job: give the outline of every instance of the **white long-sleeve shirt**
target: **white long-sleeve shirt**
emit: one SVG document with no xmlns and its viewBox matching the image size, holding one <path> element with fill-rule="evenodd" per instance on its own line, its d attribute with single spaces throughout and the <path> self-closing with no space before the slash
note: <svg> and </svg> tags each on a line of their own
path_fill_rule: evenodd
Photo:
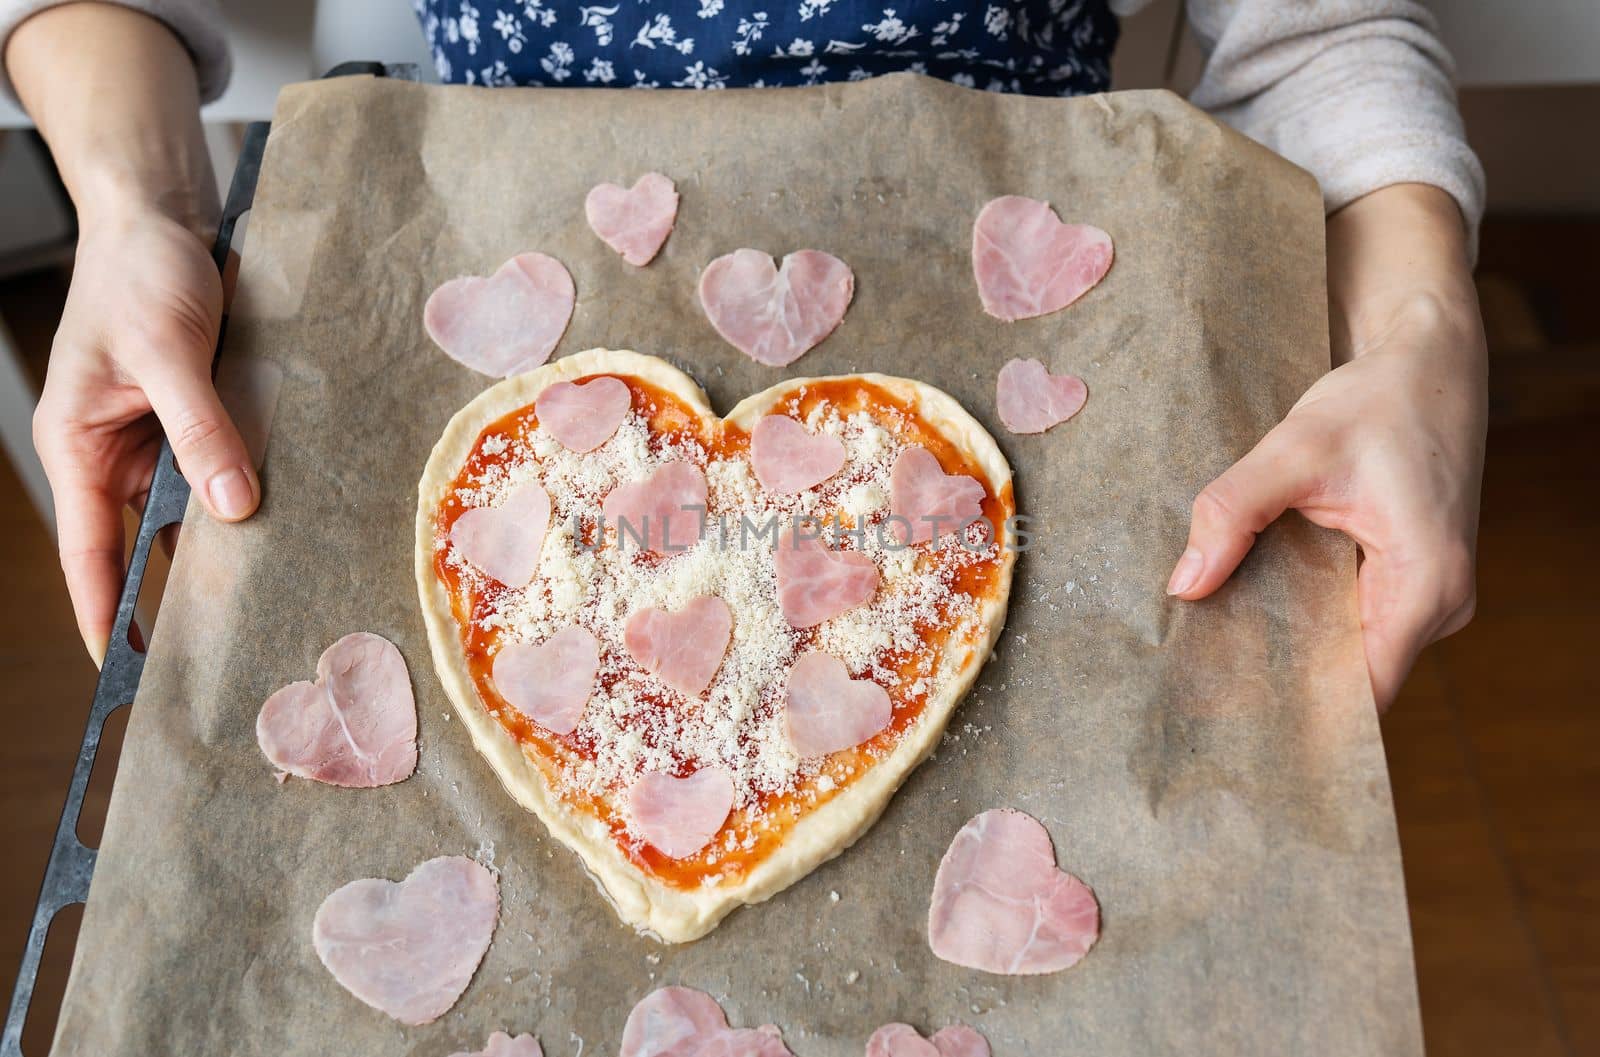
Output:
<svg viewBox="0 0 1600 1057">
<path fill-rule="evenodd" d="M 1430 184 L 1448 192 L 1459 205 L 1473 242 L 1484 205 L 1484 172 L 1466 141 L 1455 99 L 1452 60 L 1439 39 L 1431 13 L 1417 0 L 1188 0 L 1189 18 L 1208 56 L 1203 76 L 1191 95 L 1191 102 L 1311 172 L 1319 180 L 1329 213 L 1373 190 L 1403 181 Z M 114 0 L 164 21 L 185 44 L 196 63 L 202 98 L 212 100 L 227 86 L 231 64 L 216 0 Z M 12 30 L 30 15 L 67 0 L 0 0 L 0 50 Z M 1118 15 L 1135 13 L 1151 0 L 1110 0 Z M 0 75 L 0 88 L 11 89 Z"/>
<path fill-rule="evenodd" d="M 1329 213 L 1374 190 L 1404 181 L 1440 187 L 1456 199 L 1475 242 L 1485 198 L 1484 172 L 1466 139 L 1455 96 L 1453 62 L 1427 9 L 1415 0 L 1187 0 L 1191 23 L 1208 57 L 1202 78 L 1191 94 L 1191 102 L 1316 175 Z"/>
</svg>

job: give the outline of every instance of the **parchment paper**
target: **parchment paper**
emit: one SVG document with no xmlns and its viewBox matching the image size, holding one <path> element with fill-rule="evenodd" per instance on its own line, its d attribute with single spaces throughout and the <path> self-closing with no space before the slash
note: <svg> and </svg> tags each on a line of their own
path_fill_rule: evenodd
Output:
<svg viewBox="0 0 1600 1057">
<path fill-rule="evenodd" d="M 490 1029 L 537 1032 L 551 1057 L 614 1053 L 627 1012 L 651 988 L 680 983 L 710 990 L 737 1024 L 776 1023 L 800 1057 L 855 1057 L 880 1023 L 975 1024 L 1001 1057 L 1029 1055 L 1415 1055 L 1421 1047 L 1408 923 L 1387 778 L 1353 610 L 1353 547 L 1292 518 L 1267 532 L 1232 583 L 1208 603 L 1177 605 L 1162 593 L 1196 492 L 1271 427 L 1328 363 L 1321 201 L 1311 178 L 1163 92 L 1064 100 L 1002 97 L 900 75 L 814 89 L 698 93 L 437 88 L 359 78 L 292 87 L 282 95 L 253 213 L 225 358 L 271 360 L 282 372 L 259 515 L 225 528 L 191 510 L 134 710 L 55 1052 L 62 1054 L 438 1055 L 480 1046 Z M 739 911 L 699 943 L 665 948 L 621 926 L 571 855 L 505 795 L 450 711 L 432 670 L 410 570 L 414 482 L 449 415 L 489 382 L 437 353 L 421 328 L 421 305 L 437 283 L 535 248 L 564 260 L 578 284 L 578 309 L 559 353 L 605 344 L 664 355 L 699 378 L 721 410 L 780 376 L 720 342 L 696 305 L 696 275 L 710 258 L 746 244 L 777 253 L 814 246 L 851 263 L 859 288 L 844 325 L 789 372 L 891 371 L 943 386 L 992 429 L 1015 468 L 1020 508 L 1040 521 L 1039 546 L 1020 558 L 1008 630 L 944 743 L 857 846 L 767 904 Z M 491 952 L 458 1006 L 433 1026 L 408 1030 L 354 1000 L 318 964 L 308 936 L 322 897 L 358 876 L 400 878 L 424 858 L 478 853 L 499 868 L 504 909 Z M 988 977 L 939 962 L 927 951 L 924 920 L 935 867 L 956 829 L 980 809 L 1021 807 L 1048 825 L 1062 863 L 1094 886 L 1104 911 L 1103 939 L 1080 967 L 1041 979 Z M 275 782 L 252 734 L 260 702 L 283 683 L 309 677 L 325 645 L 353 629 L 389 636 L 408 659 L 419 705 L 422 759 L 414 778 L 374 792 Z M 1032 195 L 1113 233 L 1117 261 L 1100 287 L 1059 315 L 1007 325 L 982 315 L 969 269 L 970 224 L 984 201 L 1003 192 Z M 656 263 L 634 270 L 589 233 L 581 203 L 593 183 L 631 180 L 650 168 L 673 176 L 683 196 L 677 227 Z M 1077 419 L 1038 438 L 1005 434 L 993 410 L 994 373 L 1019 354 L 1083 375 L 1092 396 Z"/>
</svg>

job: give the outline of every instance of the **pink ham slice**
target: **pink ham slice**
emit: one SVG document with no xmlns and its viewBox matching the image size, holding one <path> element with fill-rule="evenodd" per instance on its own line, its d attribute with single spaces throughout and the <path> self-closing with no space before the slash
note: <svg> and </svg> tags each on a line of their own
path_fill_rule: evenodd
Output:
<svg viewBox="0 0 1600 1057">
<path fill-rule="evenodd" d="M 920 446 L 906 449 L 895 461 L 890 474 L 890 516 L 905 520 L 891 522 L 895 537 L 903 543 L 910 544 L 933 541 L 936 532 L 943 545 L 964 525 L 981 516 L 985 487 L 970 475 L 945 474 L 935 456 Z"/>
<path fill-rule="evenodd" d="M 757 362 L 771 366 L 786 366 L 826 338 L 841 322 L 853 296 L 853 273 L 843 261 L 822 251 L 800 250 L 784 257 L 780 268 L 766 253 L 752 249 L 740 249 L 712 261 L 701 275 L 698 294 L 706 314 L 721 337 Z"/>
<path fill-rule="evenodd" d="M 337 982 L 361 1001 L 408 1025 L 427 1024 L 444 1014 L 461 996 L 490 944 L 500 908 L 495 874 L 471 859 L 451 855 L 423 862 L 401 882 L 364 878 L 345 885 L 326 897 L 314 916 L 312 931 L 315 952 Z"/>
<path fill-rule="evenodd" d="M 725 1014 L 713 998 L 701 991 L 683 987 L 666 987 L 650 993 L 633 1008 L 624 1027 L 619 1057 L 793 1057 L 775 1026 L 767 1025 L 753 1029 L 734 1029 L 729 1027 Z"/>
<path fill-rule="evenodd" d="M 1053 313 L 1073 303 L 1102 279 L 1113 261 L 1112 239 L 1105 231 L 1089 225 L 1063 224 L 1047 203 L 1022 196 L 1008 195 L 991 200 L 979 214 L 973 230 L 972 263 L 984 311 L 1000 320 L 1011 321 Z"/>
<path fill-rule="evenodd" d="M 547 387 L 535 400 L 535 411 L 539 424 L 567 449 L 586 454 L 599 447 L 612 436 L 625 420 L 631 408 L 632 394 L 627 384 L 614 377 L 598 377 L 582 383 L 558 382 Z"/>
<path fill-rule="evenodd" d="M 575 306 L 575 288 L 570 274 L 560 262 L 542 253 L 525 253 L 512 258 L 488 278 L 462 277 L 442 284 L 429 298 L 424 307 L 424 321 L 427 332 L 446 354 L 469 368 L 491 376 L 508 377 L 543 365 L 565 332 Z"/>
<path fill-rule="evenodd" d="M 794 628 L 813 627 L 870 600 L 878 588 L 880 575 L 873 559 L 867 554 L 850 550 L 831 550 L 817 540 L 789 538 L 783 537 L 774 555 L 778 601 L 787 622 Z"/>
<path fill-rule="evenodd" d="M 751 463 L 757 478 L 767 490 L 781 494 L 798 493 L 829 479 L 843 467 L 846 457 L 844 446 L 838 438 L 824 434 L 813 435 L 799 422 L 786 416 L 774 414 L 761 419 L 751 432 Z"/>
<path fill-rule="evenodd" d="M 318 659 L 316 682 L 293 682 L 274 693 L 264 703 L 257 720 L 257 741 L 269 761 L 284 773 L 343 787 L 377 787 L 401 781 L 413 773 L 417 762 L 417 715 L 407 667 L 398 649 L 387 640 L 369 633 L 352 633 L 331 644 Z"/>
<path fill-rule="evenodd" d="M 999 416 L 1008 430 L 1019 435 L 1041 433 L 1073 417 L 1086 404 L 1087 388 L 1082 379 L 1071 375 L 1054 375 L 1037 359 L 1012 359 L 1002 367 L 997 377 L 996 399 Z"/>
<path fill-rule="evenodd" d="M 961 828 L 943 858 L 936 875 L 929 917 L 929 943 L 935 956 L 954 964 L 995 974 L 1024 975 L 1055 972 L 1075 965 L 1098 939 L 1099 911 L 1093 892 L 1083 882 L 1057 867 L 1050 837 L 1038 820 L 1012 809 L 994 809 L 978 815 Z"/>
<path fill-rule="evenodd" d="M 945 1027 L 926 1039 L 912 1027 L 902 1023 L 892 1023 L 879 1028 L 868 1040 L 865 1057 L 990 1057 L 990 1049 L 984 1037 L 974 1029 L 960 1024 Z"/>
<path fill-rule="evenodd" d="M 734 806 L 735 790 L 731 775 L 722 767 L 707 767 L 681 779 L 660 771 L 647 772 L 639 777 L 630 789 L 629 802 L 634 831 L 649 844 L 674 859 L 688 858 L 703 849 L 719 832 Z"/>
<path fill-rule="evenodd" d="M 639 665 L 685 696 L 694 699 L 706 691 L 720 667 L 731 637 L 732 614 L 725 602 L 716 596 L 706 595 L 695 598 L 675 613 L 652 607 L 639 610 L 629 617 L 624 628 L 624 645 Z"/>
<path fill-rule="evenodd" d="M 691 463 L 681 462 L 666 463 L 643 481 L 620 485 L 607 494 L 602 504 L 603 516 L 616 528 L 620 547 L 639 546 L 642 539 L 644 549 L 660 553 L 686 550 L 698 541 L 707 501 L 707 486 L 703 472 Z"/>
<path fill-rule="evenodd" d="M 632 188 L 626 189 L 612 183 L 603 183 L 590 190 L 585 201 L 585 214 L 591 229 L 629 264 L 642 267 L 655 257 L 673 228 L 679 201 L 673 181 L 660 173 L 648 172 L 637 179 Z"/>
<path fill-rule="evenodd" d="M 555 734 L 568 735 L 579 725 L 585 705 L 592 693 L 599 664 L 599 641 L 591 632 L 579 627 L 569 627 L 557 632 L 540 645 L 514 644 L 504 647 L 495 657 L 492 668 L 493 680 L 500 695 L 516 709 Z"/>
<path fill-rule="evenodd" d="M 523 1034 L 512 1037 L 503 1032 L 496 1031 L 489 1036 L 486 1046 L 481 1050 L 469 1052 L 460 1050 L 450 1057 L 543 1057 L 543 1050 L 534 1035 Z"/>
<path fill-rule="evenodd" d="M 792 668 L 787 681 L 784 717 L 785 732 L 792 746 L 801 757 L 822 756 L 861 744 L 887 728 L 892 718 L 892 705 L 888 694 L 882 687 L 867 679 L 852 680 L 843 662 L 825 653 L 809 652 L 799 657 Z"/>
<path fill-rule="evenodd" d="M 538 482 L 530 480 L 515 488 L 499 506 L 471 508 L 457 517 L 450 530 L 450 540 L 456 551 L 472 565 L 493 579 L 512 588 L 525 587 L 532 579 L 537 569 L 551 514 L 551 500 Z"/>
</svg>

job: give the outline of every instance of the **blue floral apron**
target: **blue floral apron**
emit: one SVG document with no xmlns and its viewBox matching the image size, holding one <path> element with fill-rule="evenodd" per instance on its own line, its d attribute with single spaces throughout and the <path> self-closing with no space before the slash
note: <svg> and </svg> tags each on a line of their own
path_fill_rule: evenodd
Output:
<svg viewBox="0 0 1600 1057">
<path fill-rule="evenodd" d="M 1043 95 L 1073 95 L 1105 90 L 1109 84 L 1109 59 L 1119 28 L 1105 0 L 413 0 L 442 80 L 453 83 L 503 85 L 674 87 L 703 89 L 817 84 L 909 70 L 988 90 Z"/>
</svg>

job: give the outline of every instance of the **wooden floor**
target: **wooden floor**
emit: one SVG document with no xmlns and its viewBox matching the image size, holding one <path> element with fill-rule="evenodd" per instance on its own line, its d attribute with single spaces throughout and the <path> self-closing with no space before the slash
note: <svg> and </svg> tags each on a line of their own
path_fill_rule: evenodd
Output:
<svg viewBox="0 0 1600 1057">
<path fill-rule="evenodd" d="M 1600 640 L 1600 570 L 1593 549 L 1600 536 L 1600 419 L 1504 426 L 1493 433 L 1481 543 L 1478 617 L 1466 630 L 1428 650 L 1384 724 L 1405 862 L 1427 1038 L 1434 1057 L 1501 1053 L 1532 1057 L 1600 1054 L 1600 709 L 1600 676 L 1593 651 Z"/>
<path fill-rule="evenodd" d="M 1577 1057 L 1600 1054 L 1600 647 L 1600 299 L 1591 248 L 1600 242 L 1600 226 L 1501 222 L 1486 226 L 1480 271 L 1494 354 L 1494 415 L 1485 488 L 1478 618 L 1466 631 L 1428 650 L 1384 725 L 1403 844 L 1428 1048 L 1433 1057 Z M 14 737 L 0 742 L 0 992 L 8 995 L 96 673 L 79 647 L 49 538 L 0 459 L 0 579 L 12 604 L 0 608 L 0 676 Z M 30 351 L 46 349 L 61 282 L 46 276 L 0 286 L 0 312 Z M 52 1015 L 48 1009 L 28 1027 L 29 1055 L 42 1054 Z M 85 831 L 96 834 L 110 776 L 99 773 Z M 60 988 L 66 944 L 52 954 L 45 990 Z"/>
</svg>

